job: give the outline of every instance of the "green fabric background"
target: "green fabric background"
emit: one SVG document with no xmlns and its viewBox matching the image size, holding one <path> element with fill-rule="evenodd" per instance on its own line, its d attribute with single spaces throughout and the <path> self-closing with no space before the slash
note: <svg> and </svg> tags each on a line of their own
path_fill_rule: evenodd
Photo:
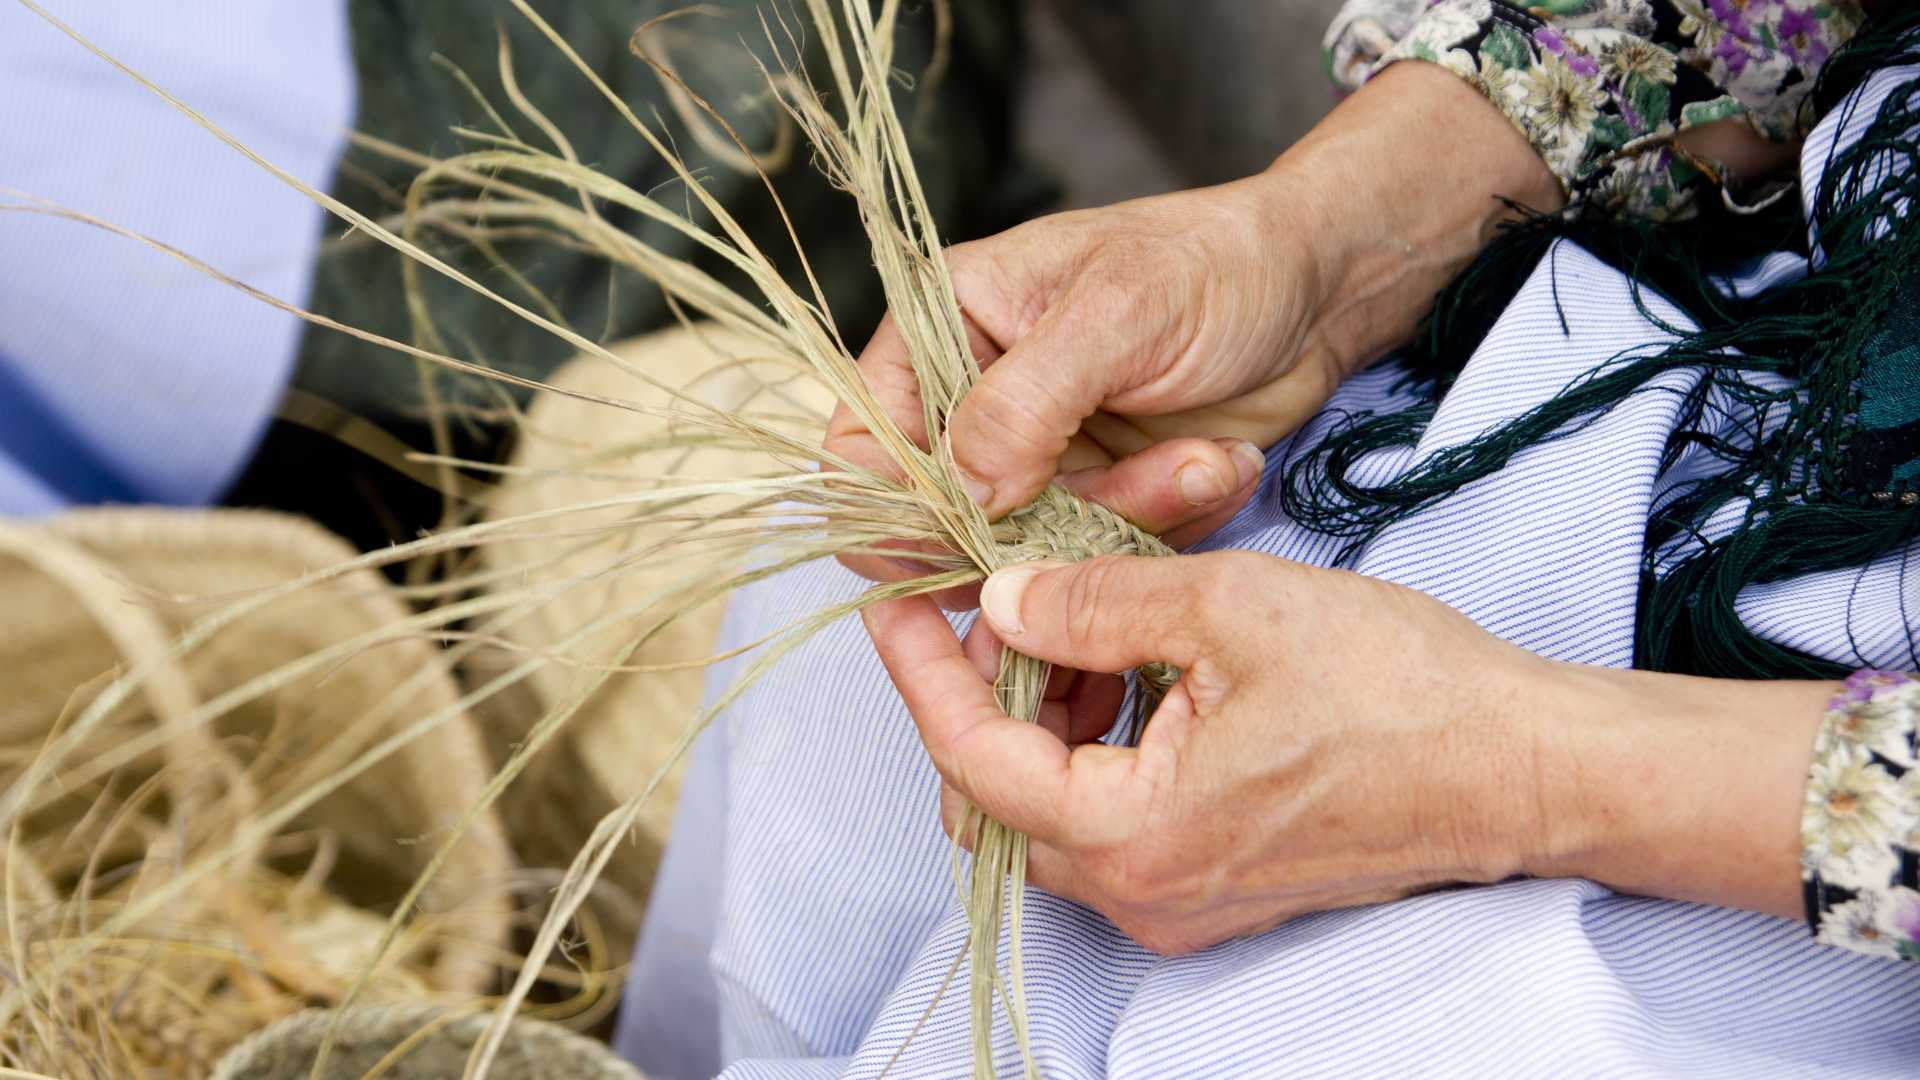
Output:
<svg viewBox="0 0 1920 1080">
<path fill-rule="evenodd" d="M 437 53 L 466 71 L 522 137 L 535 141 L 538 131 L 511 109 L 497 71 L 497 29 L 504 26 L 513 44 L 515 69 L 525 94 L 564 130 L 584 160 L 638 190 L 671 192 L 672 174 L 587 81 L 505 0 L 352 0 L 351 17 L 360 99 L 357 129 L 438 157 L 477 147 L 452 132 L 456 125 L 491 130 L 484 109 L 433 57 Z M 958 0 L 950 65 L 928 107 L 915 155 L 937 216 L 949 241 L 990 233 L 1028 216 L 1049 197 L 1041 181 L 1012 162 L 1011 99 L 1019 58 L 1017 0 Z M 862 341 L 882 312 L 864 236 L 848 198 L 836 193 L 801 152 L 775 180 L 850 342 Z M 633 29 L 657 15 L 686 7 L 686 0 L 544 0 L 540 12 L 644 119 L 659 115 L 692 166 L 712 165 L 681 126 L 651 69 L 627 50 Z M 500 244 L 503 257 L 557 303 L 580 333 L 614 340 L 663 325 L 670 318 L 657 290 L 634 274 L 615 271 L 611 321 L 607 265 L 592 257 L 530 242 Z M 295 384 L 407 437 L 424 419 L 418 377 L 411 360 L 339 334 L 315 330 L 303 344 Z M 765 145 L 770 110 L 728 106 L 765 88 L 742 50 L 742 39 L 766 51 L 754 0 L 722 0 L 737 17 L 677 19 L 673 59 L 690 84 L 734 119 L 750 146 Z M 454 354 L 537 378 L 570 357 L 572 348 L 436 274 L 428 273 L 432 311 Z M 374 244 L 333 244 L 319 266 L 312 304 L 321 313 L 403 340 L 411 340 L 397 255 Z M 705 172 L 709 189 L 722 198 L 769 252 L 789 252 L 770 201 L 756 178 L 716 165 Z M 380 185 L 404 191 L 410 170 L 355 149 L 334 180 L 335 194 L 375 217 L 397 209 Z M 897 55 L 902 72 L 918 75 L 931 55 L 934 9 L 925 1 L 908 5 Z M 449 261 L 510 295 L 513 286 L 477 252 L 449 245 Z M 692 245 L 666 228 L 610 214 L 670 254 L 688 255 Z M 495 403 L 494 391 L 445 375 L 441 390 L 454 400 Z M 903 86 L 897 92 L 908 115 L 921 106 Z M 693 36 L 713 47 L 684 45 Z"/>
</svg>

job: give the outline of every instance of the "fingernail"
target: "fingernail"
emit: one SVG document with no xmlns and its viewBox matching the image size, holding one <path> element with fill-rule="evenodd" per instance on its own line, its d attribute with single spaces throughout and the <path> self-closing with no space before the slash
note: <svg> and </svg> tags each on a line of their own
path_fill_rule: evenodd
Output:
<svg viewBox="0 0 1920 1080">
<path fill-rule="evenodd" d="M 1259 476 L 1265 468 L 1265 455 L 1257 445 L 1245 439 L 1233 439 L 1227 448 L 1236 461 L 1236 473 L 1239 483 L 1236 487 L 1243 486 Z"/>
<path fill-rule="evenodd" d="M 1031 581 L 1040 574 L 1065 564 L 1046 560 L 1041 560 L 1016 565 L 996 571 L 983 585 L 980 598 L 982 612 L 995 631 L 1004 636 L 1025 633 L 1021 615 L 1022 598 Z"/>
<path fill-rule="evenodd" d="M 956 466 L 956 470 L 964 490 L 970 500 L 978 506 L 984 507 L 990 505 L 994 492 L 993 487 L 968 473 L 967 471 Z"/>
<path fill-rule="evenodd" d="M 1217 470 L 1208 464 L 1196 461 L 1183 466 L 1175 473 L 1176 486 L 1182 497 L 1192 506 L 1206 506 L 1222 500 L 1231 492 Z"/>
</svg>

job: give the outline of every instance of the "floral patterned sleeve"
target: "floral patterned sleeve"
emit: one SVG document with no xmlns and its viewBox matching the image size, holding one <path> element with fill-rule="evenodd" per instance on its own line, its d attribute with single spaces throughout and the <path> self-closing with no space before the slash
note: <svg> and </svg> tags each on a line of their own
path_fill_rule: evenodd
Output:
<svg viewBox="0 0 1920 1080">
<path fill-rule="evenodd" d="M 1720 166 L 1676 151 L 1672 137 L 1692 126 L 1738 116 L 1775 142 L 1799 139 L 1809 126 L 1805 97 L 1820 66 L 1864 21 L 1859 0 L 1546 0 L 1526 8 L 1495 0 L 1350 0 L 1327 32 L 1325 56 L 1334 81 L 1349 90 L 1388 64 L 1409 58 L 1437 63 L 1467 80 L 1521 129 L 1575 201 L 1662 220 L 1691 214 L 1698 192 L 1726 182 Z"/>
<path fill-rule="evenodd" d="M 1877 955 L 1920 960 L 1920 744 L 1920 676 L 1864 670 L 1852 676 L 1830 704 L 1818 735 L 1802 818 L 1802 875 L 1809 923 L 1819 941 Z"/>
</svg>

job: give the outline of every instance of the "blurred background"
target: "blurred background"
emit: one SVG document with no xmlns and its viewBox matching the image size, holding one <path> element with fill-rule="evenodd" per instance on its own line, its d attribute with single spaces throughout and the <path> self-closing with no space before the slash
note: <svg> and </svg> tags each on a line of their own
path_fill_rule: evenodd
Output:
<svg viewBox="0 0 1920 1080">
<path fill-rule="evenodd" d="M 1320 58 L 1320 41 L 1339 4 L 1326 0 L 1032 0 L 1022 11 L 1027 46 L 1017 111 L 1021 151 L 1060 180 L 1063 207 L 1094 206 L 1161 191 L 1231 180 L 1259 171 L 1322 116 L 1334 101 Z"/>
</svg>

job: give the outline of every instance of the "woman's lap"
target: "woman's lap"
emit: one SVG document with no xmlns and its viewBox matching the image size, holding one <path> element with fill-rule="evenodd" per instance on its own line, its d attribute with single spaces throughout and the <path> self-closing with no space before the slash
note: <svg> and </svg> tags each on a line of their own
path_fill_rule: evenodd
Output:
<svg viewBox="0 0 1920 1080">
<path fill-rule="evenodd" d="M 1815 945 L 1801 926 L 1768 916 L 1617 896 L 1585 881 L 1526 881 L 1302 918 L 1266 934 L 1172 960 L 1148 955 L 1086 909 L 1030 892 L 1023 947 L 1034 1044 L 1046 1076 L 1428 1074 L 1895 1076 L 1920 1054 L 1920 971 Z M 720 854 L 665 870 L 637 965 L 626 1028 L 629 1053 L 662 1077 L 701 1072 L 693 1057 L 638 1043 L 662 1026 L 706 1039 L 672 1017 L 687 1001 L 653 972 L 663 943 L 706 958 L 718 1015 L 718 1046 L 696 1052 L 742 1076 L 947 1076 L 969 1053 L 963 974 L 928 1008 L 958 955 L 964 932 L 937 814 L 937 779 L 857 620 L 845 619 L 802 648 L 735 704 L 702 746 L 707 779 L 690 783 L 672 849 L 699 846 Z M 1627 663 L 1648 507 L 1689 468 L 1662 463 L 1682 394 L 1643 394 L 1567 438 L 1528 449 L 1505 470 L 1387 531 L 1361 554 L 1357 569 L 1437 595 L 1501 636 L 1555 659 L 1616 666 Z M 1660 336 L 1634 309 L 1623 278 L 1575 247 L 1561 247 L 1499 321 L 1416 450 L 1383 455 L 1369 465 L 1383 473 L 1527 408 L 1610 356 Z M 1808 580 L 1753 597 L 1749 621 L 1817 631 L 1834 653 L 1890 637 L 1892 613 L 1852 606 L 1832 584 Z M 729 615 L 728 640 L 745 641 L 853 593 L 859 583 L 836 566 L 807 568 L 744 592 Z M 1268 489 L 1208 546 L 1245 547 L 1324 564 L 1340 542 L 1299 528 Z M 1392 374 L 1372 371 L 1351 381 L 1300 439 L 1310 443 L 1340 410 L 1393 405 Z M 664 926 L 661 911 L 710 914 L 710 933 Z M 1269 474 L 1283 472 L 1288 446 L 1270 453 Z M 1010 1069 L 1013 1049 L 1003 1030 L 997 1043 Z"/>
<path fill-rule="evenodd" d="M 1814 945 L 1800 926 L 1766 916 L 1616 896 L 1588 882 L 1537 881 L 1427 896 L 1398 904 L 1317 915 L 1189 957 L 1158 958 L 1133 945 L 1092 911 L 1030 891 L 1023 952 L 1034 1041 L 1046 1076 L 1433 1074 L 1743 1075 L 1899 1075 L 1920 1051 L 1920 981 L 1907 968 Z M 707 735 L 672 847 L 685 866 L 667 866 L 658 887 L 669 908 L 710 914 L 709 934 L 661 926 L 658 902 L 640 955 L 627 1025 L 627 1050 L 660 1076 L 694 1075 L 657 1056 L 689 1051 L 642 1044 L 646 1030 L 700 1040 L 693 975 L 702 959 L 717 1014 L 718 1057 L 738 1076 L 880 1075 L 923 1015 L 959 953 L 964 931 L 937 816 L 937 779 L 855 620 L 846 620 L 788 659 Z M 964 973 L 954 980 L 888 1076 L 944 1076 L 969 1055 Z M 742 596 L 730 632 L 745 636 L 858 587 L 839 568 L 815 567 Z M 678 970 L 660 962 L 679 950 Z"/>
</svg>

